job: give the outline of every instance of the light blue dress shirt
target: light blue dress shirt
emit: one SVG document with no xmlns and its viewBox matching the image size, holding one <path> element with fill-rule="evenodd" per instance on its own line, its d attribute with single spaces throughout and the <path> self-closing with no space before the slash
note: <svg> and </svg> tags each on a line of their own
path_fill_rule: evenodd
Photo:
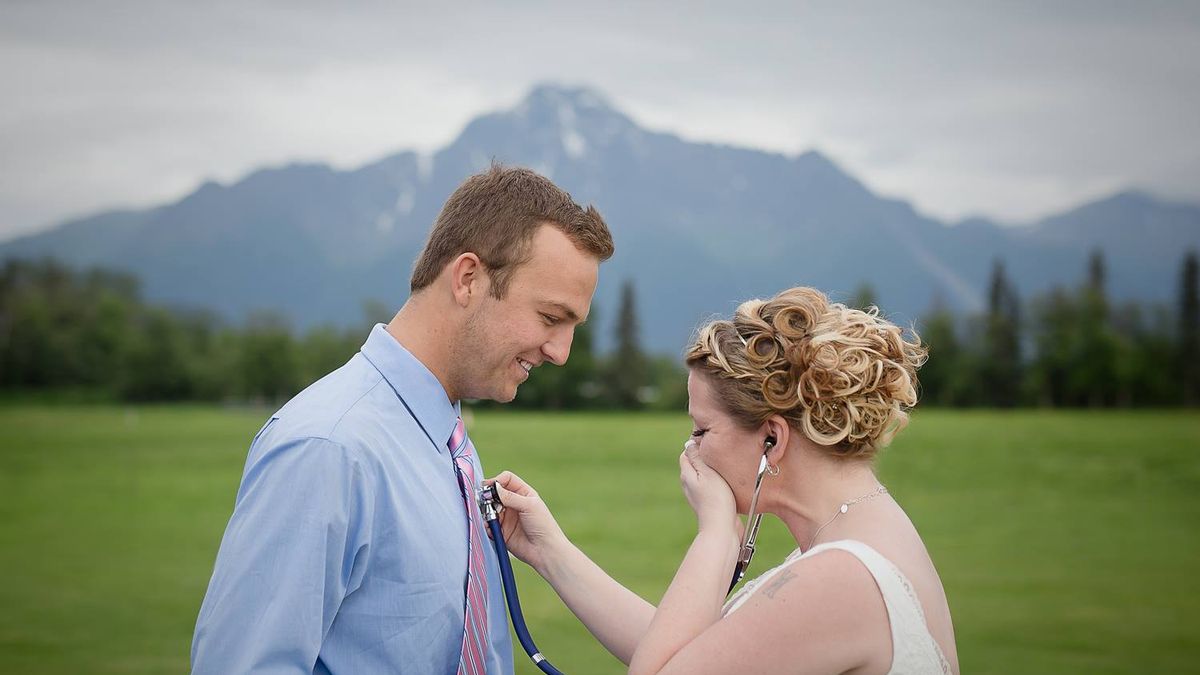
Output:
<svg viewBox="0 0 1200 675">
<path fill-rule="evenodd" d="M 224 535 L 197 622 L 191 653 L 193 673 L 318 673 L 351 674 L 392 673 L 449 674 L 457 671 L 463 637 L 468 545 L 466 513 L 447 443 L 459 413 L 434 375 L 378 324 L 358 354 L 342 367 L 305 389 L 270 418 L 252 442 L 232 516 Z M 512 650 L 495 551 L 484 545 L 488 590 L 489 642 L 485 656 L 489 675 L 513 673 Z M 477 456 L 473 458 L 477 478 L 483 475 Z"/>
</svg>

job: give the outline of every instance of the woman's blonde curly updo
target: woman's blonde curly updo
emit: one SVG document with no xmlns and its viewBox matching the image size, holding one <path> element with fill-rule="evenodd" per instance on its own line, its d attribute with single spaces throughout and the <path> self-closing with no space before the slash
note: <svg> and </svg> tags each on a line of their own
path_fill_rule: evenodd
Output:
<svg viewBox="0 0 1200 675">
<path fill-rule="evenodd" d="M 783 291 L 769 300 L 749 300 L 738 307 L 732 320 L 713 321 L 701 328 L 685 355 L 687 366 L 709 376 L 718 397 L 733 418 L 747 428 L 758 428 L 772 415 L 779 414 L 809 439 L 839 457 L 869 459 L 908 423 L 908 411 L 917 403 L 917 370 L 925 361 L 927 350 L 914 333 L 908 339 L 900 328 L 879 317 L 877 307 L 866 312 L 830 302 L 822 292 L 805 286 Z"/>
</svg>

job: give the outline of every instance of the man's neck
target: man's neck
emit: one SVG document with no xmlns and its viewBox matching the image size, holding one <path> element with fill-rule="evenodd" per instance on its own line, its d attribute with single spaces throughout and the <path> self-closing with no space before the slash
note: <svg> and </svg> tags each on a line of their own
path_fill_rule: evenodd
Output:
<svg viewBox="0 0 1200 675">
<path fill-rule="evenodd" d="M 438 321 L 438 315 L 443 313 L 431 311 L 428 300 L 418 295 L 410 298 L 386 326 L 386 331 L 430 371 L 438 379 L 452 404 L 460 398 L 451 385 L 448 375 L 449 371 L 450 355 L 448 347 L 455 338 L 453 330 L 446 326 L 444 320 Z"/>
</svg>

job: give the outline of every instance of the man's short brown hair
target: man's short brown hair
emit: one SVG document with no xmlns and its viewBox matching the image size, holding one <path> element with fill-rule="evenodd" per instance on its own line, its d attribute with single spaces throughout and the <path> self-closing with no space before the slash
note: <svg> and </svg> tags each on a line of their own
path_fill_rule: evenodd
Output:
<svg viewBox="0 0 1200 675">
<path fill-rule="evenodd" d="M 603 261 L 613 256 L 614 247 L 610 232 L 600 214 L 593 206 L 583 207 L 573 201 L 571 196 L 548 179 L 531 170 L 494 164 L 488 170 L 470 177 L 450 196 L 437 218 L 423 250 L 415 263 L 410 286 L 413 293 L 431 285 L 447 263 L 464 252 L 472 252 L 479 256 L 491 279 L 491 294 L 498 299 L 504 298 L 514 270 L 529 260 L 533 235 L 541 225 L 548 224 L 563 232 L 577 247 Z"/>
</svg>

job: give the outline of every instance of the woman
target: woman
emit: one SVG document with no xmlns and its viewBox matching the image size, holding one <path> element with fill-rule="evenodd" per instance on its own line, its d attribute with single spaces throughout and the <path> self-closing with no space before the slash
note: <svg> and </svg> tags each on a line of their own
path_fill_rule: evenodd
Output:
<svg viewBox="0 0 1200 675">
<path fill-rule="evenodd" d="M 872 472 L 872 458 L 908 420 L 906 410 L 916 404 L 916 370 L 926 357 L 923 345 L 877 315 L 830 303 L 821 292 L 794 287 L 769 300 L 742 303 L 731 321 L 714 321 L 703 328 L 687 351 L 689 410 L 695 428 L 680 459 L 682 488 L 698 519 L 698 533 L 657 609 L 617 583 L 569 542 L 533 488 L 508 471 L 497 477 L 505 510 L 501 516 L 509 550 L 539 572 L 587 627 L 633 673 L 959 673 L 951 617 L 939 577 L 912 522 Z M 784 562 L 724 601 L 741 542 L 740 514 L 748 511 L 762 456 L 768 463 L 756 510 L 777 515 L 786 525 L 799 546 Z"/>
</svg>

